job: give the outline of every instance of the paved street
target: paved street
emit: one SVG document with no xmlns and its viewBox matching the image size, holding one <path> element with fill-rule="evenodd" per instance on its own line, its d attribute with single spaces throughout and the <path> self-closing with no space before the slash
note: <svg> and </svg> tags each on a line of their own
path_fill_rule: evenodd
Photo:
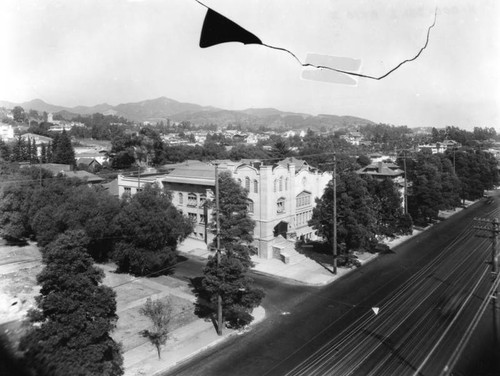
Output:
<svg viewBox="0 0 500 376">
<path fill-rule="evenodd" d="M 267 319 L 244 336 L 233 338 L 172 371 L 168 375 L 308 375 L 341 374 L 436 375 L 445 366 L 482 301 L 491 282 L 488 240 L 474 237 L 472 218 L 498 215 L 498 201 L 491 206 L 480 202 L 394 249 L 394 254 L 383 255 L 355 272 L 343 277 L 331 285 L 323 288 L 315 288 L 284 284 L 274 285 L 264 303 Z M 475 335 L 458 365 L 460 370 L 470 370 L 470 365 L 488 357 L 489 338 Z M 482 333 L 491 333 L 491 313 L 487 313 L 478 330 Z M 372 310 L 372 306 L 380 309 L 377 317 Z"/>
</svg>

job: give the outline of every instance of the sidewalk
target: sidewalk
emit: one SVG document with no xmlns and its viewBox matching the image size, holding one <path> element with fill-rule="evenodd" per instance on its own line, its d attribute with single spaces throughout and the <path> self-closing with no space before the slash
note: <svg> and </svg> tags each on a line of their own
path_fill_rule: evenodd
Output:
<svg viewBox="0 0 500 376">
<path fill-rule="evenodd" d="M 144 375 L 151 376 L 158 375 L 198 354 L 203 351 L 218 344 L 232 336 L 244 333 L 246 331 L 241 331 L 224 329 L 222 336 L 218 336 L 212 323 L 202 320 L 198 320 L 190 324 L 177 329 L 171 333 L 166 345 L 162 347 L 161 354 L 161 359 L 158 359 L 156 348 L 151 343 L 147 342 L 129 351 L 124 352 L 124 367 L 125 371 L 124 376 L 135 376 Z M 253 310 L 254 320 L 247 331 L 251 330 L 251 326 L 262 321 L 265 317 L 265 311 L 261 306 Z"/>
</svg>

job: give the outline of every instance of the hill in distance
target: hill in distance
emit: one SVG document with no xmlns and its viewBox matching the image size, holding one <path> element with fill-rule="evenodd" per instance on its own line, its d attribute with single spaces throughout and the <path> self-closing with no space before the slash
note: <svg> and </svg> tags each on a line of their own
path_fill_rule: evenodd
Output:
<svg viewBox="0 0 500 376">
<path fill-rule="evenodd" d="M 66 119 L 78 115 L 89 115 L 94 113 L 111 114 L 123 117 L 133 121 L 142 122 L 147 121 L 154 122 L 170 120 L 178 122 L 187 121 L 197 125 L 217 124 L 221 126 L 238 125 L 252 129 L 257 129 L 261 126 L 275 128 L 284 127 L 290 129 L 303 129 L 310 128 L 317 131 L 323 128 L 328 130 L 346 127 L 350 128 L 367 124 L 374 124 L 369 120 L 351 116 L 323 115 L 315 116 L 301 113 L 285 112 L 272 108 L 253 108 L 242 110 L 227 110 L 214 107 L 180 102 L 164 97 L 132 103 L 126 103 L 113 106 L 105 103 L 94 106 L 86 106 L 66 107 L 49 104 L 40 99 L 36 99 L 22 103 L 16 103 L 0 101 L 0 107 L 12 108 L 16 106 L 22 106 L 27 112 L 31 109 L 41 112 L 61 113 Z"/>
</svg>

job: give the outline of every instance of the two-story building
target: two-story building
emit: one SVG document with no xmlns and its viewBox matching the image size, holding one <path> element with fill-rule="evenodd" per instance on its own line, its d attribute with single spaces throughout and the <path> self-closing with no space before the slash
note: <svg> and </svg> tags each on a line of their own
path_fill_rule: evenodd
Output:
<svg viewBox="0 0 500 376">
<path fill-rule="evenodd" d="M 254 230 L 254 245 L 258 248 L 259 256 L 263 258 L 279 258 L 281 249 L 274 244 L 285 238 L 293 241 L 297 239 L 317 239 L 315 232 L 308 224 L 316 199 L 322 196 L 324 189 L 332 178 L 331 173 L 322 172 L 308 165 L 305 161 L 293 158 L 288 158 L 272 165 L 267 165 L 258 160 L 244 160 L 237 162 L 227 160 L 217 161 L 219 171 L 229 170 L 237 182 L 248 191 L 248 206 L 249 214 L 256 223 Z M 192 236 L 209 242 L 213 237 L 209 229 L 212 211 L 205 205 L 206 201 L 214 199 L 215 185 L 215 164 L 196 161 L 189 161 L 169 166 L 170 171 L 163 174 L 136 176 L 118 175 L 119 195 L 128 194 L 133 195 L 147 183 L 156 183 L 165 188 L 171 195 L 173 204 L 181 211 L 192 219 L 195 228 Z"/>
</svg>

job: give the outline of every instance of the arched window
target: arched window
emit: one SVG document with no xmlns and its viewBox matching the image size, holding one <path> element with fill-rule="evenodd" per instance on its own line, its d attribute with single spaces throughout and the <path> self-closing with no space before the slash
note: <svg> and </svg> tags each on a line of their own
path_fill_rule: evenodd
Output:
<svg viewBox="0 0 500 376">
<path fill-rule="evenodd" d="M 255 179 L 253 183 L 254 187 L 254 193 L 258 193 L 258 188 L 259 190 L 258 185 L 258 181 L 256 180 Z"/>
<path fill-rule="evenodd" d="M 245 177 L 245 190 L 246 188 L 249 192 L 250 190 L 250 179 L 249 177 Z"/>
<path fill-rule="evenodd" d="M 197 205 L 197 195 L 194 193 L 189 193 L 188 196 L 188 201 L 187 205 L 190 207 L 196 207 Z"/>
<path fill-rule="evenodd" d="M 285 198 L 282 197 L 277 200 L 277 213 L 284 213 L 285 211 Z"/>
<path fill-rule="evenodd" d="M 280 177 L 279 180 L 279 191 L 281 192 L 283 189 L 283 177 Z"/>
<path fill-rule="evenodd" d="M 183 205 L 183 193 L 179 193 L 178 196 L 180 206 L 181 205 Z"/>
<path fill-rule="evenodd" d="M 253 213 L 254 211 L 254 202 L 251 200 L 247 200 L 247 205 L 248 213 Z"/>
<path fill-rule="evenodd" d="M 278 191 L 277 190 L 277 181 L 275 178 L 274 183 L 274 192 Z"/>
</svg>

